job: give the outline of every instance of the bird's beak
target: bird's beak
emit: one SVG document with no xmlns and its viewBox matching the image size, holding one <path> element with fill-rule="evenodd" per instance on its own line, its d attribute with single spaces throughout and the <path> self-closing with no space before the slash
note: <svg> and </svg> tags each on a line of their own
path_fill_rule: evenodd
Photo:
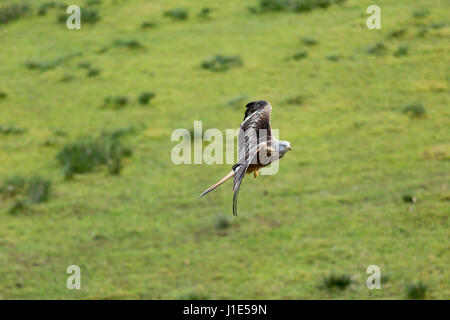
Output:
<svg viewBox="0 0 450 320">
<path fill-rule="evenodd" d="M 291 151 L 291 146 L 289 146 L 288 145 L 287 150 Z"/>
</svg>

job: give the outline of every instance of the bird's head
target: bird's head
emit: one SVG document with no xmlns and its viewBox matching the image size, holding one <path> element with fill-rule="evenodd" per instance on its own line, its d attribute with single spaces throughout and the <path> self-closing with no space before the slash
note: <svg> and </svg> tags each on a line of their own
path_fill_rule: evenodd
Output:
<svg viewBox="0 0 450 320">
<path fill-rule="evenodd" d="M 290 142 L 281 140 L 280 142 L 279 140 L 279 153 L 280 159 L 287 151 L 291 151 L 291 146 Z"/>
</svg>

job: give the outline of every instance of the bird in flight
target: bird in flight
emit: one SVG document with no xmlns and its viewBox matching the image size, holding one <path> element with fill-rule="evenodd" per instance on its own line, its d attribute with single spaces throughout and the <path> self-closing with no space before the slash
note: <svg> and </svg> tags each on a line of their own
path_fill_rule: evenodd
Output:
<svg viewBox="0 0 450 320">
<path fill-rule="evenodd" d="M 200 198 L 212 191 L 234 176 L 234 181 L 233 188 L 234 192 L 233 199 L 233 215 L 237 215 L 237 200 L 241 184 L 246 173 L 253 173 L 255 178 L 258 177 L 260 169 L 283 157 L 287 151 L 291 151 L 291 144 L 287 141 L 278 141 L 272 134 L 270 124 L 270 119 L 272 107 L 267 101 L 262 100 L 247 103 L 244 120 L 241 124 L 238 137 L 239 143 L 239 159 L 232 169 L 226 176 L 203 192 L 199 197 Z"/>
</svg>

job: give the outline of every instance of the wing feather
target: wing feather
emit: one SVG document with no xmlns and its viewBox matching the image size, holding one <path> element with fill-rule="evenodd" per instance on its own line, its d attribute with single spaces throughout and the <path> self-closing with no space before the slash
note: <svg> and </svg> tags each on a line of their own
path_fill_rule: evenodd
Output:
<svg viewBox="0 0 450 320">
<path fill-rule="evenodd" d="M 238 138 L 239 142 L 239 161 L 232 167 L 235 173 L 234 178 L 234 183 L 233 188 L 234 192 L 233 201 L 233 214 L 237 216 L 237 200 L 241 184 L 248 168 L 251 163 L 256 163 L 258 155 L 258 152 L 264 148 L 270 148 L 271 134 L 270 122 L 271 106 L 267 101 L 257 101 L 246 104 L 246 109 L 244 121 L 242 122 Z"/>
</svg>

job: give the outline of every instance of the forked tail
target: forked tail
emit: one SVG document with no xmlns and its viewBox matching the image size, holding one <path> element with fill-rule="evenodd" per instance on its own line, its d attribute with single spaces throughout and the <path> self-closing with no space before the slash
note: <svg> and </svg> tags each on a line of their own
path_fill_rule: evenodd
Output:
<svg viewBox="0 0 450 320">
<path fill-rule="evenodd" d="M 229 179 L 234 176 L 234 170 L 231 170 L 227 175 L 218 182 L 207 189 L 198 197 L 200 198 L 212 191 L 218 187 Z"/>
</svg>

